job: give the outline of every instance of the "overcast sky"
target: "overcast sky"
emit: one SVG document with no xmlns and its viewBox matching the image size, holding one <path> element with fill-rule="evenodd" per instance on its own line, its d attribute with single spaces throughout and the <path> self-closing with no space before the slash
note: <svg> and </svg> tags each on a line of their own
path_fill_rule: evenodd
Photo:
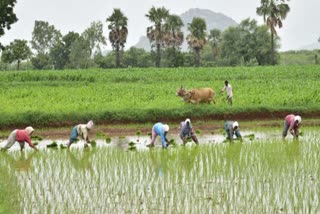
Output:
<svg viewBox="0 0 320 214">
<path fill-rule="evenodd" d="M 179 15 L 191 8 L 207 9 L 225 14 L 233 19 L 238 23 L 244 19 L 249 18 L 255 18 L 262 25 L 262 17 L 256 16 L 256 8 L 260 5 L 260 0 L 18 0 L 14 10 L 19 20 L 12 27 L 4 36 L 0 37 L 0 42 L 5 45 L 16 39 L 22 39 L 31 40 L 32 33 L 35 20 L 47 21 L 57 29 L 61 31 L 63 35 L 71 31 L 81 33 L 94 21 L 102 21 L 105 25 L 105 35 L 108 34 L 107 29 L 106 18 L 112 14 L 114 8 L 120 8 L 123 13 L 128 17 L 128 27 L 129 33 L 126 47 L 129 47 L 136 44 L 141 36 L 146 34 L 146 27 L 151 25 L 145 16 L 152 6 L 159 7 L 163 6 L 171 12 L 169 13 Z M 320 35 L 320 11 L 320 0 L 291 0 L 289 3 L 291 10 L 286 18 L 283 22 L 283 28 L 277 31 L 281 39 L 281 50 L 296 49 L 309 44 L 316 43 Z M 111 45 L 107 44 L 107 49 L 111 49 Z"/>
</svg>

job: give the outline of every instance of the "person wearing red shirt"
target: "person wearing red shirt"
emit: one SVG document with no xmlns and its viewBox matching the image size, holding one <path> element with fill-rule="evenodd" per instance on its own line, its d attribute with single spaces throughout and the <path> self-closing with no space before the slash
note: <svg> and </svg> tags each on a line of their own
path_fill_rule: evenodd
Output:
<svg viewBox="0 0 320 214">
<path fill-rule="evenodd" d="M 31 147 L 37 151 L 38 150 L 33 144 L 30 137 L 34 131 L 34 129 L 30 126 L 29 126 L 25 129 L 17 129 L 11 132 L 8 138 L 7 143 L 1 150 L 3 150 L 1 151 L 7 150 L 13 146 L 16 141 L 19 142 L 21 150 L 21 152 L 24 148 L 25 144 L 26 141 L 28 143 L 30 147 Z"/>
<path fill-rule="evenodd" d="M 293 137 L 298 138 L 299 134 L 299 129 L 301 125 L 301 121 L 302 121 L 300 116 L 298 115 L 297 115 L 290 114 L 285 117 L 283 133 L 282 134 L 282 135 L 284 139 L 287 135 L 288 130 L 289 131 Z"/>
</svg>

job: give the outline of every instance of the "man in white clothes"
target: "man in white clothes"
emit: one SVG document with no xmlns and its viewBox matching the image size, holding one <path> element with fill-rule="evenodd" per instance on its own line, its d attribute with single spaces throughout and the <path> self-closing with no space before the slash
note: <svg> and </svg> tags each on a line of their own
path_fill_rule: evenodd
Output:
<svg viewBox="0 0 320 214">
<path fill-rule="evenodd" d="M 232 105 L 232 99 L 233 95 L 231 83 L 230 85 L 226 79 L 225 83 L 225 86 L 221 89 L 220 93 L 223 93 L 221 92 L 226 91 L 227 93 L 227 99 L 229 104 Z"/>
</svg>

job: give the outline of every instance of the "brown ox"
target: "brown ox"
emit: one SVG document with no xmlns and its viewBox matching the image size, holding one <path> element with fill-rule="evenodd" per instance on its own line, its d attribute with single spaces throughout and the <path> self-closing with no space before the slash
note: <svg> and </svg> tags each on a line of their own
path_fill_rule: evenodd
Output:
<svg viewBox="0 0 320 214">
<path fill-rule="evenodd" d="M 179 90 L 176 93 L 176 95 L 182 97 L 185 102 L 190 103 L 210 103 L 212 100 L 216 105 L 216 102 L 214 98 L 215 94 L 214 90 L 210 88 L 202 88 L 187 90 L 185 89 L 181 86 Z"/>
</svg>

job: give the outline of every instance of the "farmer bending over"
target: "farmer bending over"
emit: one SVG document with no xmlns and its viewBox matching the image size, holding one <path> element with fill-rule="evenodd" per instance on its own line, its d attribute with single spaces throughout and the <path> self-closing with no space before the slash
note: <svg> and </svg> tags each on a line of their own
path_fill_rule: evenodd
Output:
<svg viewBox="0 0 320 214">
<path fill-rule="evenodd" d="M 237 138 L 242 139 L 242 137 L 239 130 L 239 125 L 237 121 L 226 121 L 224 125 L 224 129 L 226 132 L 228 137 L 226 138 L 229 139 L 232 143 L 233 139 L 233 135 L 235 134 Z"/>
<path fill-rule="evenodd" d="M 146 146 L 151 147 L 153 147 L 155 142 L 156 137 L 159 135 L 161 139 L 162 146 L 163 148 L 167 148 L 167 143 L 169 143 L 168 138 L 167 140 L 166 136 L 169 130 L 169 126 L 160 122 L 159 122 L 155 124 L 154 125 L 152 129 L 152 136 L 151 143 Z"/>
<path fill-rule="evenodd" d="M 188 139 L 189 138 L 191 137 L 193 141 L 197 144 L 198 144 L 198 140 L 194 132 L 190 119 L 186 119 L 186 120 L 181 122 L 180 124 L 179 131 L 180 129 L 179 135 L 184 144 L 186 144 Z"/>
<path fill-rule="evenodd" d="M 4 148 L 0 149 L 3 151 L 7 150 L 13 146 L 16 141 L 19 142 L 21 150 L 21 152 L 24 148 L 25 144 L 26 141 L 28 143 L 30 147 L 31 147 L 35 150 L 38 151 L 38 150 L 33 144 L 30 137 L 34 131 L 34 129 L 30 126 L 27 127 L 27 128 L 20 130 L 21 129 L 17 129 L 11 132 L 8 138 L 7 143 Z"/>
<path fill-rule="evenodd" d="M 68 149 L 71 145 L 77 138 L 79 136 L 81 140 L 85 140 L 85 147 L 87 147 L 90 142 L 89 138 L 88 137 L 88 132 L 92 129 L 94 124 L 92 120 L 91 120 L 86 124 L 80 124 L 75 126 L 72 130 L 70 138 L 68 145 Z"/>
<path fill-rule="evenodd" d="M 294 136 L 292 137 L 298 138 L 299 134 L 299 127 L 300 129 L 302 119 L 301 118 L 299 115 L 296 116 L 292 114 L 290 114 L 285 117 L 283 133 L 282 134 L 282 135 L 284 139 L 287 135 L 288 130 Z"/>
</svg>

